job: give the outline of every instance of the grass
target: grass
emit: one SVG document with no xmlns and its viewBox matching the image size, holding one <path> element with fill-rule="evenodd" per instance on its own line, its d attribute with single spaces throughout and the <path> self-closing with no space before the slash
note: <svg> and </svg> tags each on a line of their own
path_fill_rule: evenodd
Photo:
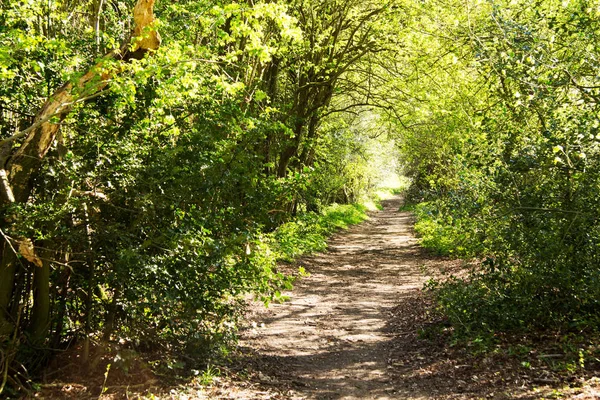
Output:
<svg viewBox="0 0 600 400">
<path fill-rule="evenodd" d="M 271 235 L 271 250 L 275 252 L 276 258 L 283 261 L 290 262 L 303 255 L 325 250 L 327 246 L 326 240 L 336 231 L 340 229 L 345 229 L 349 226 L 362 222 L 368 218 L 367 211 L 382 210 L 381 202 L 403 192 L 408 188 L 410 181 L 406 178 L 393 175 L 378 188 L 371 197 L 367 198 L 356 204 L 334 204 L 327 207 L 320 213 L 309 212 L 300 215 L 294 220 L 279 226 Z"/>
<path fill-rule="evenodd" d="M 272 233 L 272 247 L 278 259 L 290 262 L 301 256 L 324 250 L 327 246 L 326 241 L 331 234 L 340 229 L 346 229 L 349 225 L 357 224 L 367 219 L 368 206 L 360 204 L 343 205 L 335 204 L 326 208 L 320 213 L 311 212 L 300 215 L 296 220 L 283 224 Z"/>
<path fill-rule="evenodd" d="M 396 175 L 392 175 L 379 186 L 375 191 L 372 197 L 363 201 L 362 204 L 372 211 L 378 209 L 381 211 L 382 207 L 380 202 L 391 198 L 396 195 L 404 193 L 410 185 L 410 180 L 405 177 L 400 177 Z"/>
<path fill-rule="evenodd" d="M 298 215 L 295 219 L 280 226 L 274 231 L 262 237 L 260 241 L 256 242 L 251 254 L 257 264 L 270 269 L 278 261 L 292 262 L 301 256 L 325 250 L 328 238 L 337 231 L 362 222 L 368 219 L 368 212 L 381 207 L 380 201 L 389 198 L 395 194 L 401 192 L 402 188 L 388 188 L 379 189 L 373 197 L 358 204 L 334 204 L 324 208 L 320 213 L 309 212 Z M 166 367 L 168 371 L 160 379 L 169 379 L 170 385 L 174 385 L 168 396 L 179 394 L 183 397 L 193 397 L 200 392 L 194 388 L 208 387 L 221 379 L 222 370 L 210 365 L 204 369 L 191 369 L 179 360 L 174 359 L 172 364 L 167 361 Z M 116 390 L 121 390 L 116 386 L 109 386 L 106 379 L 110 379 L 108 372 L 109 365 L 106 370 L 105 380 L 102 386 L 103 396 L 110 396 Z M 146 394 L 139 393 L 135 395 L 143 399 L 155 399 L 166 398 L 167 395 L 159 390 L 154 395 L 152 387 Z M 120 371 L 120 365 L 114 364 L 109 374 L 126 373 Z M 298 276 L 308 275 L 306 271 L 300 266 Z M 223 355 L 217 355 L 217 359 L 211 360 L 220 363 L 219 359 Z M 285 296 L 276 297 L 275 300 L 283 300 Z M 163 365 L 164 359 L 158 362 Z"/>
</svg>

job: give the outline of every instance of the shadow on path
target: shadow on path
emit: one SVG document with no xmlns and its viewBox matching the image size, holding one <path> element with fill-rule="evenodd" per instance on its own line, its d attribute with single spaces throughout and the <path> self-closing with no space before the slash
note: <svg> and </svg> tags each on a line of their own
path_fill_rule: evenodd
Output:
<svg viewBox="0 0 600 400">
<path fill-rule="evenodd" d="M 492 397 L 497 398 L 516 398 L 515 393 L 494 393 L 486 386 L 491 378 L 481 380 L 474 373 L 468 357 L 460 358 L 450 357 L 443 346 L 420 338 L 417 332 L 431 324 L 430 303 L 420 290 L 428 277 L 426 271 L 445 261 L 433 258 L 420 249 L 412 232 L 412 217 L 410 213 L 400 211 L 401 197 L 383 202 L 384 209 L 371 215 L 370 220 L 332 237 L 327 252 L 304 258 L 300 263 L 310 273 L 309 277 L 298 282 L 287 303 L 271 305 L 267 310 L 254 307 L 250 316 L 253 327 L 243 332 L 240 348 L 243 367 L 253 373 L 259 387 L 273 387 L 279 395 L 274 397 L 271 390 L 263 397 L 256 393 L 245 398 L 328 399 L 411 399 Z"/>
</svg>

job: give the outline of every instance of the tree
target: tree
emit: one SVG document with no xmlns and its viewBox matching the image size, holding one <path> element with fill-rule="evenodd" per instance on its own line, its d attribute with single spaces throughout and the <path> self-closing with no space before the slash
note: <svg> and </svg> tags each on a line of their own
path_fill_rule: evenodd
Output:
<svg viewBox="0 0 600 400">
<path fill-rule="evenodd" d="M 428 72 L 436 81 L 436 91 L 455 89 L 439 98 L 429 98 L 415 90 L 424 101 L 417 107 L 429 125 L 415 129 L 403 129 L 403 157 L 414 180 L 416 197 L 432 202 L 423 206 L 422 214 L 424 239 L 441 251 L 486 257 L 486 261 L 468 283 L 454 280 L 439 291 L 441 304 L 451 318 L 460 318 L 459 329 L 480 331 L 481 321 L 490 330 L 566 327 L 576 321 L 595 326 L 590 316 L 597 312 L 596 268 L 592 266 L 597 256 L 597 207 L 591 199 L 597 196 L 598 171 L 595 114 L 597 110 L 596 48 L 592 45 L 599 32 L 595 17 L 597 12 L 585 2 L 547 2 L 535 4 L 499 1 L 464 5 L 441 3 L 432 8 L 432 17 L 437 21 L 428 32 L 430 40 L 438 43 L 439 56 Z"/>
<path fill-rule="evenodd" d="M 371 189 L 378 175 L 366 167 L 376 140 L 368 139 L 363 118 L 348 119 L 358 107 L 371 105 L 347 95 L 352 85 L 361 88 L 374 56 L 387 50 L 387 34 L 398 12 L 392 4 L 354 1 L 305 3 L 270 2 L 214 3 L 195 1 L 161 2 L 155 8 L 161 19 L 154 23 L 153 1 L 137 1 L 133 28 L 129 28 L 125 15 L 133 3 L 94 1 L 79 3 L 65 1 L 27 5 L 25 13 L 17 1 L 0 12 L 0 103 L 3 107 L 1 144 L 5 145 L 2 232 L 5 244 L 0 280 L 3 350 L 11 361 L 20 347 L 19 360 L 34 372 L 49 352 L 27 353 L 28 343 L 40 348 L 58 348 L 79 339 L 88 350 L 91 336 L 107 342 L 126 337 L 128 345 L 141 350 L 159 348 L 198 354 L 198 364 L 209 358 L 231 336 L 240 313 L 240 294 L 252 292 L 268 301 L 288 280 L 276 270 L 270 234 L 298 212 L 307 212 L 306 220 L 320 220 L 316 212 L 336 201 L 353 201 Z M 340 179 L 327 180 L 334 172 Z M 35 32 L 33 41 L 25 34 Z"/>
<path fill-rule="evenodd" d="M 370 55 L 383 51 L 386 43 L 381 42 L 385 25 L 393 13 L 392 4 L 375 2 L 360 2 L 349 0 L 340 2 L 325 0 L 324 1 L 291 3 L 291 9 L 304 33 L 304 42 L 284 60 L 277 60 L 277 72 L 280 76 L 278 95 L 285 109 L 285 124 L 291 127 L 290 137 L 279 139 L 279 152 L 277 166 L 277 176 L 282 177 L 286 176 L 291 160 L 296 158 L 296 168 L 311 164 L 314 144 L 319 136 L 319 125 L 333 97 L 339 95 L 339 84 L 341 77 Z"/>
<path fill-rule="evenodd" d="M 132 44 L 128 41 L 117 51 L 111 52 L 82 76 L 62 86 L 52 94 L 37 114 L 32 125 L 1 141 L 3 157 L 0 161 L 3 167 L 0 171 L 0 179 L 2 183 L 2 207 L 6 208 L 15 204 L 22 204 L 27 202 L 31 194 L 33 182 L 39 172 L 42 161 L 54 143 L 62 122 L 75 105 L 100 95 L 113 76 L 120 72 L 119 62 L 142 57 L 146 52 L 156 50 L 160 43 L 160 38 L 153 25 L 155 19 L 153 14 L 154 0 L 139 0 L 134 9 L 134 29 L 132 35 L 135 40 Z M 3 247 L 0 268 L 0 333 L 5 335 L 15 329 L 14 322 L 19 320 L 20 293 L 15 293 L 15 280 L 18 264 L 23 265 L 24 261 L 18 258 L 20 253 L 27 261 L 36 265 L 34 276 L 34 303 L 30 329 L 33 340 L 42 340 L 48 327 L 49 309 L 49 263 L 41 260 L 35 253 L 31 240 L 26 238 L 10 238 L 3 233 Z M 5 217 L 2 222 L 4 232 L 11 221 Z M 13 146 L 20 138 L 24 138 L 18 147 Z"/>
</svg>

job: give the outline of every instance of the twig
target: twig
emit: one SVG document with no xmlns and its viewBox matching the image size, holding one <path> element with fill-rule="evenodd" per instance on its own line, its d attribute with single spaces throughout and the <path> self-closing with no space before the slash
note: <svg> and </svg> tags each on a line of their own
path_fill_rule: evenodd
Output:
<svg viewBox="0 0 600 400">
<path fill-rule="evenodd" d="M 546 384 L 557 384 L 561 382 L 557 379 L 543 378 L 535 378 L 531 380 L 535 383 Z"/>
<path fill-rule="evenodd" d="M 45 376 L 48 377 L 56 374 L 72 366 L 77 365 L 74 363 L 69 363 L 62 367 L 46 373 Z M 62 387 L 57 385 L 63 385 L 64 387 L 64 384 L 60 383 L 62 384 L 44 384 L 40 386 L 45 387 Z"/>
<path fill-rule="evenodd" d="M 104 380 L 99 397 L 97 398 L 99 399 L 101 398 L 108 388 L 107 388 L 106 384 L 110 369 L 111 365 L 110 362 L 107 366 L 106 372 L 105 372 L 104 376 Z"/>
<path fill-rule="evenodd" d="M 0 230 L 0 234 L 9 245 L 11 249 L 15 255 L 17 259 L 23 268 L 25 268 L 20 258 L 19 257 L 20 253 L 15 249 L 11 242 L 12 238 L 5 234 L 1 228 Z M 0 392 L 1 394 L 1 390 Z"/>
<path fill-rule="evenodd" d="M 547 212 L 568 213 L 581 215 L 582 214 L 588 214 L 583 212 L 577 211 L 558 209 L 547 208 L 531 207 L 517 207 L 514 209 L 518 210 L 522 210 L 541 211 Z"/>
<path fill-rule="evenodd" d="M 135 389 L 149 387 L 147 388 L 155 387 L 155 381 L 151 381 L 151 382 L 133 385 L 127 385 L 107 386 L 105 388 L 106 390 L 113 389 Z"/>
<path fill-rule="evenodd" d="M 8 354 L 4 355 L 4 366 L 2 382 L 0 386 L 0 394 L 2 394 L 8 379 L 8 371 L 11 359 L 11 358 Z M 22 310 L 24 305 L 20 304 L 18 308 L 17 320 L 15 325 L 14 330 L 12 341 L 13 345 L 16 342 L 17 334 L 19 330 L 20 321 Z"/>
<path fill-rule="evenodd" d="M 0 386 L 0 394 L 2 394 L 8 378 L 8 370 L 9 362 L 10 358 L 8 356 L 4 356 L 5 360 L 3 370 L 3 377 L 2 382 Z"/>
<path fill-rule="evenodd" d="M 563 358 L 564 356 L 564 354 L 542 354 L 537 357 L 541 358 Z"/>
</svg>

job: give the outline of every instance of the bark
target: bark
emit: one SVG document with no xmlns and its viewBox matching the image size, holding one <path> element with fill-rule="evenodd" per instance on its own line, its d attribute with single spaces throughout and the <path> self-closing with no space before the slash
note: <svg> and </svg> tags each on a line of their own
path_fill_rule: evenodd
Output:
<svg viewBox="0 0 600 400">
<path fill-rule="evenodd" d="M 26 203 L 31 193 L 33 181 L 40 169 L 42 161 L 54 142 L 60 128 L 60 124 L 70 112 L 76 103 L 100 93 L 108 84 L 110 79 L 122 71 L 117 67 L 109 67 L 111 60 L 122 60 L 139 59 L 149 51 L 159 49 L 160 37 L 154 26 L 155 18 L 153 12 L 155 0 L 138 0 L 134 9 L 134 46 L 130 49 L 129 40 L 124 44 L 119 52 L 112 52 L 90 70 L 74 84 L 68 83 L 57 90 L 46 102 L 36 117 L 33 126 L 4 141 L 2 145 L 12 142 L 21 137 L 25 137 L 23 142 L 14 153 L 0 160 L 0 188 L 2 192 L 0 199 L 0 208 L 6 208 L 12 203 Z M 2 247 L 2 258 L 0 262 L 0 336 L 12 329 L 11 317 L 8 313 L 14 282 L 16 257 L 12 247 L 5 238 Z M 3 227 L 9 226 L 11 222 L 3 218 L 2 223 Z"/>
<path fill-rule="evenodd" d="M 298 152 L 304 141 L 315 139 L 318 135 L 317 128 L 320 121 L 319 111 L 328 105 L 333 94 L 334 83 L 329 83 L 310 89 L 305 89 L 300 91 L 298 103 L 292 115 L 299 115 L 298 120 L 294 128 L 294 139 L 284 149 L 280 155 L 278 167 L 278 177 L 285 177 L 290 166 L 290 162 L 293 157 L 299 156 Z M 308 153 L 300 155 L 298 162 L 293 166 L 300 167 Z M 304 150 L 310 150 L 308 147 Z"/>
<path fill-rule="evenodd" d="M 96 52 L 99 53 L 101 44 L 101 16 L 103 5 L 103 0 L 96 0 L 93 5 L 94 11 L 93 9 L 94 16 L 93 21 L 93 25 L 95 33 L 96 47 Z"/>
<path fill-rule="evenodd" d="M 285 147 L 281 154 L 280 154 L 278 166 L 277 176 L 281 178 L 285 177 L 287 174 L 289 164 L 292 158 L 297 155 L 300 144 L 302 139 L 305 123 L 304 118 L 300 118 L 300 120 L 295 124 L 293 141 Z"/>
<path fill-rule="evenodd" d="M 39 343 L 46 338 L 50 322 L 49 318 L 50 314 L 50 286 L 49 282 L 50 272 L 50 262 L 44 259 L 42 267 L 36 267 L 34 271 L 33 288 L 33 303 L 34 301 L 29 329 L 30 339 L 33 343 Z"/>
<path fill-rule="evenodd" d="M 301 167 L 303 165 L 308 165 L 309 157 L 313 150 L 315 145 L 314 140 L 317 136 L 317 130 L 320 119 L 316 113 L 311 116 L 308 126 L 306 138 L 306 142 L 304 146 L 301 154 L 299 157 L 299 162 L 298 167 Z"/>
<path fill-rule="evenodd" d="M 93 246 L 92 229 L 90 225 L 90 220 L 88 208 L 86 202 L 84 202 L 83 206 L 86 234 L 88 243 L 87 254 L 87 267 L 89 270 L 88 285 L 88 289 L 85 304 L 85 315 L 84 330 L 85 334 L 84 343 L 84 351 L 82 356 L 82 360 L 86 365 L 89 361 L 90 339 L 92 324 L 92 317 L 94 306 L 93 301 L 93 297 L 96 284 L 95 274 L 96 274 L 95 262 L 93 252 Z"/>
<path fill-rule="evenodd" d="M 118 306 L 118 302 L 120 299 L 120 287 L 116 288 L 112 298 L 109 304 L 106 309 L 105 326 L 104 324 L 103 340 L 106 342 L 110 341 L 111 335 L 113 334 L 115 327 L 117 318 Z"/>
<path fill-rule="evenodd" d="M 276 57 L 274 57 L 267 70 L 266 76 L 265 76 L 267 84 L 265 89 L 268 97 L 271 101 L 275 101 L 277 94 L 278 85 L 277 84 L 279 76 L 279 66 L 280 60 Z M 273 133 L 268 130 L 263 145 L 263 158 L 265 165 L 264 172 L 266 176 L 270 176 L 272 172 L 272 168 L 268 165 L 271 163 L 271 155 L 273 139 Z"/>
<path fill-rule="evenodd" d="M 9 308 L 12 296 L 16 270 L 17 257 L 10 251 L 10 247 L 4 241 L 4 252 L 0 268 L 0 341 L 3 337 L 7 337 L 12 332 L 14 317 L 10 315 Z"/>
<path fill-rule="evenodd" d="M 67 296 L 69 288 L 71 273 L 71 269 L 67 267 L 63 269 L 63 270 L 59 285 L 61 290 L 58 293 L 58 310 L 57 314 L 55 318 L 56 324 L 54 331 L 54 335 L 52 339 L 52 347 L 57 349 L 60 345 L 66 312 L 67 307 L 66 306 Z M 68 255 L 63 260 L 65 264 L 68 262 Z"/>
</svg>

